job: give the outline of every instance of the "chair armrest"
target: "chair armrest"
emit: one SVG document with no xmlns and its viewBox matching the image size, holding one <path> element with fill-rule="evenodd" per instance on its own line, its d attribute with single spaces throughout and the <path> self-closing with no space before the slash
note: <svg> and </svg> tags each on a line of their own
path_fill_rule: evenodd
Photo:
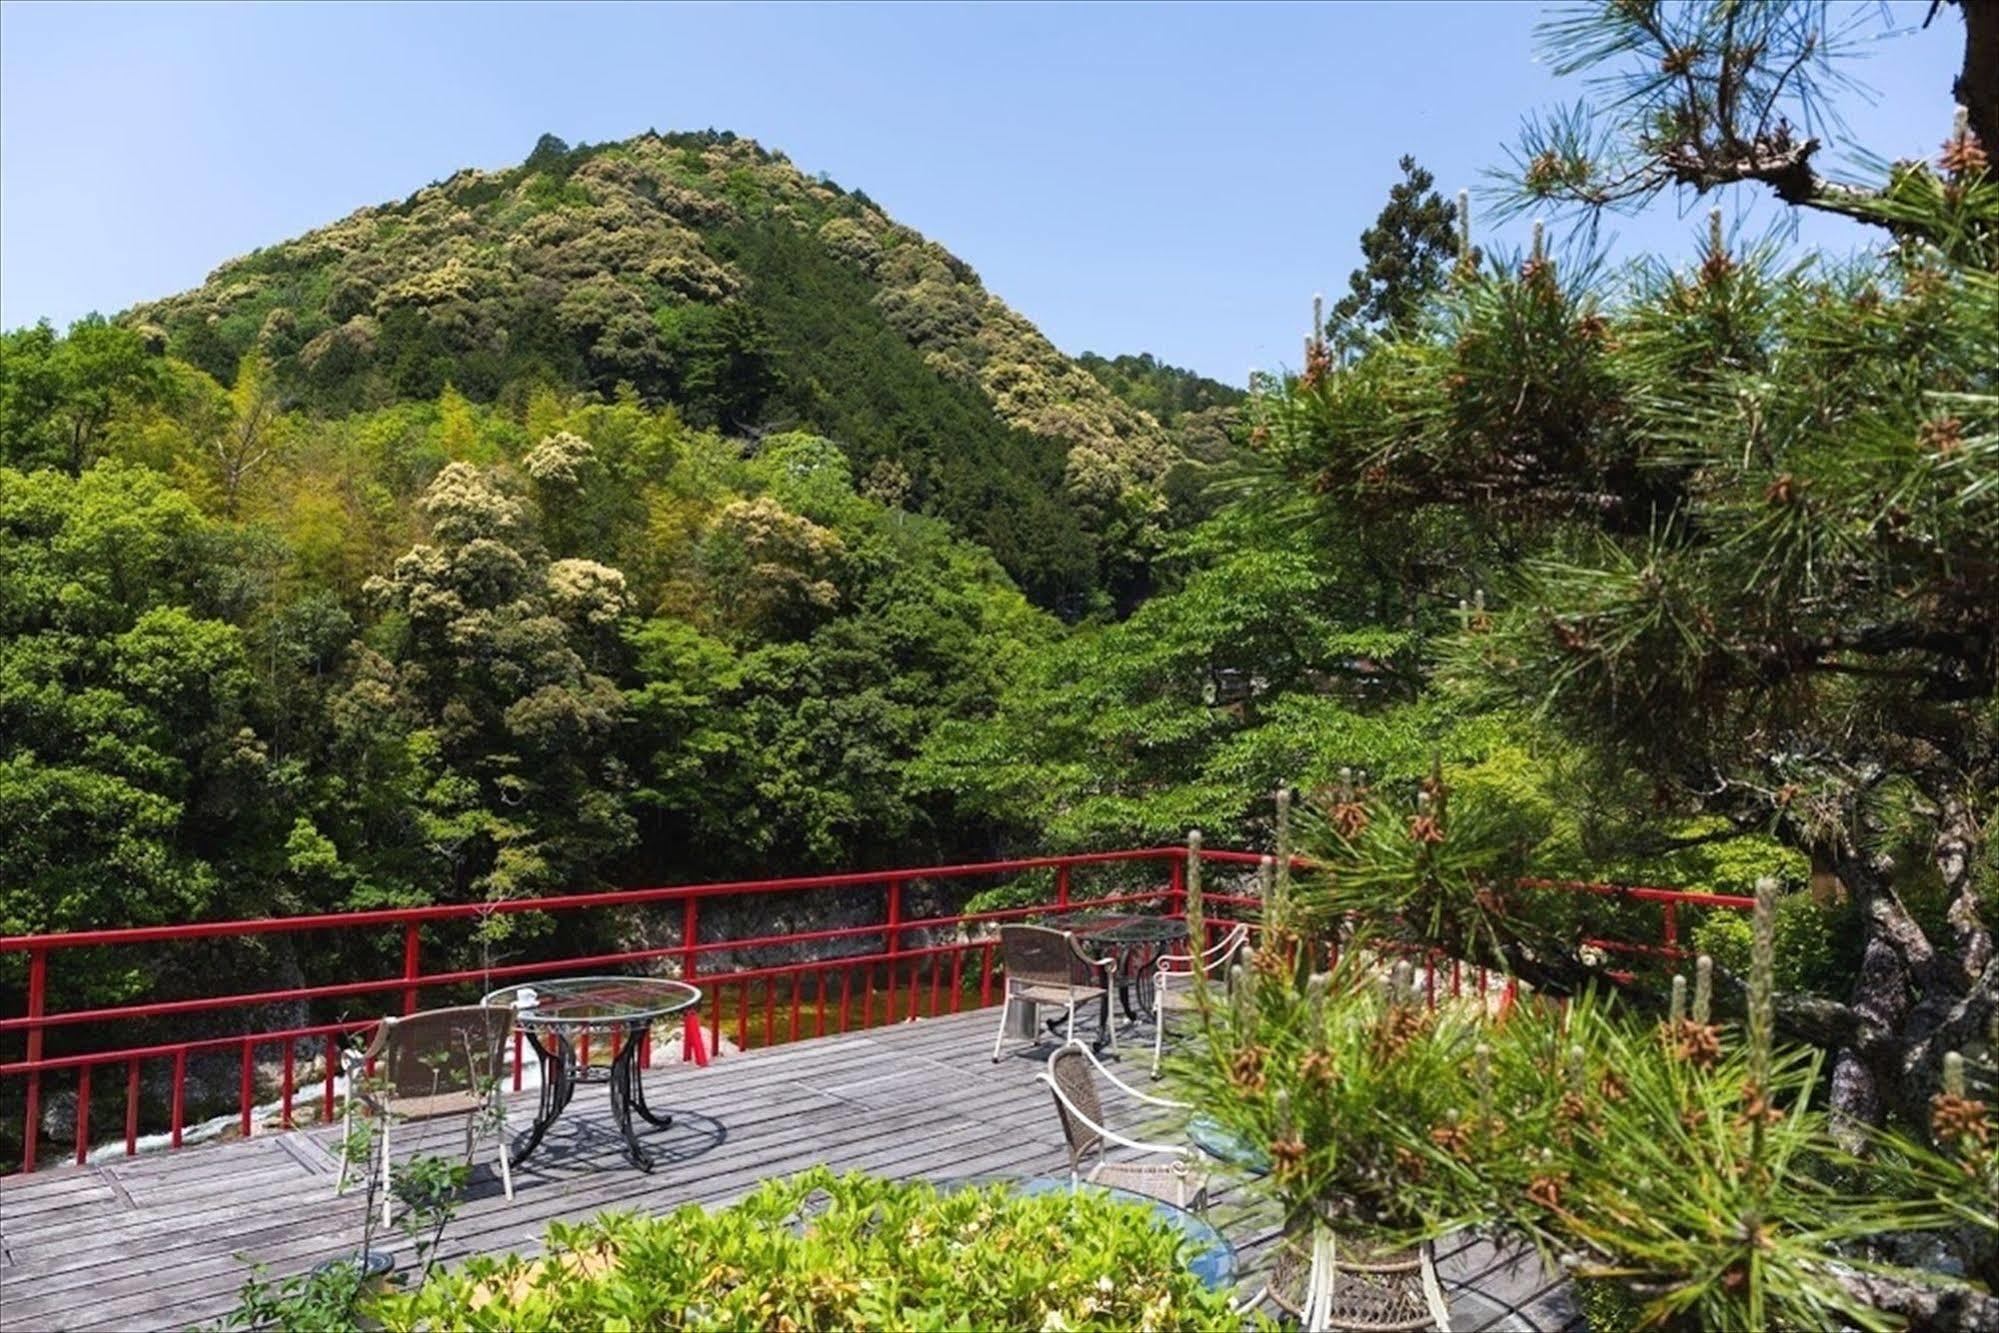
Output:
<svg viewBox="0 0 1999 1333">
<path fill-rule="evenodd" d="M 339 1049 L 339 1056 L 342 1067 L 351 1071 L 380 1056 L 386 1047 L 390 1024 L 386 1021 L 376 1024 L 369 1035 L 369 1039 L 364 1046 L 348 1046 Z"/>
<path fill-rule="evenodd" d="M 1206 966 L 1214 967 L 1223 965 L 1246 945 L 1248 940 L 1248 927 L 1237 925 L 1224 938 L 1205 952 Z"/>
<path fill-rule="evenodd" d="M 1071 933 L 1066 935 L 1073 955 L 1092 969 L 1106 970 L 1116 965 L 1115 955 L 1100 959 L 1092 958 L 1084 952 L 1076 936 Z"/>
<path fill-rule="evenodd" d="M 1066 1097 L 1053 1078 L 1044 1071 L 1036 1074 L 1036 1079 L 1047 1085 L 1065 1111 L 1105 1141 L 1126 1148 L 1186 1160 L 1192 1159 L 1193 1151 L 1184 1145 L 1157 1143 L 1134 1139 L 1121 1135 L 1092 1119 Z"/>
<path fill-rule="evenodd" d="M 1127 1084 L 1106 1068 L 1087 1044 L 1076 1042 L 1070 1042 L 1077 1047 L 1099 1075 L 1123 1093 L 1142 1103 L 1167 1109 L 1190 1111 L 1194 1108 L 1190 1104 L 1147 1094 Z"/>
</svg>

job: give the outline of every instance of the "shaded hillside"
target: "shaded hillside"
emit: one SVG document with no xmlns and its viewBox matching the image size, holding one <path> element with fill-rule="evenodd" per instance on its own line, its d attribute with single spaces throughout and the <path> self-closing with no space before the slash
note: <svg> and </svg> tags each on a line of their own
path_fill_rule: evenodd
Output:
<svg viewBox="0 0 1999 1333">
<path fill-rule="evenodd" d="M 245 352 L 261 350 L 293 403 L 313 413 L 337 414 L 437 396 L 448 383 L 475 401 L 519 402 L 538 383 L 612 396 L 624 385 L 649 404 L 674 404 L 692 422 L 754 439 L 771 428 L 811 428 L 846 449 L 863 484 L 886 497 L 948 518 L 987 544 L 1037 600 L 1075 610 L 1130 585 L 1159 545 L 1166 477 L 1183 453 L 1153 416 L 1059 351 L 946 250 L 888 218 L 864 195 L 809 176 L 751 141 L 711 130 L 572 149 L 547 136 L 522 166 L 499 172 L 463 171 L 413 194 L 224 265 L 199 289 L 135 309 L 131 318 L 160 329 L 169 351 L 228 381 Z"/>
</svg>

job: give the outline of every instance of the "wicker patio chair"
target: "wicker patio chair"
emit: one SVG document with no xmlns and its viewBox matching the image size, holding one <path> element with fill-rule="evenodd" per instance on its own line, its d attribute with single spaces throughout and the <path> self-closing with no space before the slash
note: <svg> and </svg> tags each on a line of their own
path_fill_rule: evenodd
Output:
<svg viewBox="0 0 1999 1333">
<path fill-rule="evenodd" d="M 1007 1019 L 1015 1003 L 1050 1004 L 1067 1009 L 1065 1037 L 1073 1040 L 1077 1003 L 1106 997 L 1113 958 L 1092 959 L 1083 952 L 1073 934 L 1045 927 L 1007 924 L 1000 932 L 1004 971 L 1004 993 L 992 1059 L 998 1062 L 1005 1039 Z M 1112 1049 L 1117 1045 L 1115 1024 L 1108 1024 Z"/>
<path fill-rule="evenodd" d="M 466 1118 L 466 1154 L 469 1162 L 477 1135 L 484 1129 L 498 1139 L 498 1166 L 507 1199 L 514 1199 L 501 1082 L 514 1015 L 510 1008 L 474 1005 L 434 1010 L 381 1020 L 367 1048 L 343 1053 L 349 1088 L 342 1125 L 344 1144 L 357 1104 L 381 1119 L 379 1137 L 384 1226 L 390 1223 L 392 1199 L 390 1126 L 397 1120 L 428 1120 L 460 1114 Z M 345 1190 L 349 1165 L 344 1151 L 335 1196 Z M 371 1060 L 375 1066 L 372 1078 L 366 1073 Z"/>
<path fill-rule="evenodd" d="M 1145 1195 L 1180 1207 L 1198 1210 L 1205 1209 L 1208 1173 L 1192 1147 L 1127 1138 L 1107 1127 L 1096 1080 L 1099 1075 L 1139 1103 L 1164 1109 L 1187 1111 L 1187 1104 L 1151 1096 L 1126 1085 L 1104 1068 L 1087 1045 L 1072 1039 L 1053 1055 L 1037 1077 L 1050 1087 L 1068 1148 L 1072 1183 L 1082 1181 Z M 1109 1159 L 1107 1153 L 1111 1144 L 1166 1159 L 1152 1163 Z M 1093 1153 L 1096 1163 L 1085 1172 L 1084 1161 Z"/>
<path fill-rule="evenodd" d="M 1194 954 L 1166 954 L 1155 960 L 1154 1011 L 1154 1053 L 1152 1072 L 1157 1077 L 1162 1059 L 1168 1014 L 1190 1012 L 1194 1009 L 1193 972 Z M 1223 978 L 1248 940 L 1249 927 L 1238 923 L 1201 955 L 1202 973 L 1212 980 Z"/>
</svg>

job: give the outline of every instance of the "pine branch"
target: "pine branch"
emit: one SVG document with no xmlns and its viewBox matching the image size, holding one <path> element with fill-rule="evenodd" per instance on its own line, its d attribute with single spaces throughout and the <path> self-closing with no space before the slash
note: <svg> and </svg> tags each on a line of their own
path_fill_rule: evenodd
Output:
<svg viewBox="0 0 1999 1333">
<path fill-rule="evenodd" d="M 1884 216 L 1875 207 L 1882 199 L 1881 193 L 1830 181 L 1812 168 L 1811 159 L 1822 146 L 1816 137 L 1793 142 L 1781 128 L 1777 133 L 1760 135 L 1732 151 L 1694 142 L 1669 145 L 1660 152 L 1658 162 L 1668 181 L 1704 194 L 1725 186 L 1749 183 L 1766 185 L 1787 204 L 1836 213 L 1893 231 L 1902 230 L 1901 224 Z"/>
</svg>

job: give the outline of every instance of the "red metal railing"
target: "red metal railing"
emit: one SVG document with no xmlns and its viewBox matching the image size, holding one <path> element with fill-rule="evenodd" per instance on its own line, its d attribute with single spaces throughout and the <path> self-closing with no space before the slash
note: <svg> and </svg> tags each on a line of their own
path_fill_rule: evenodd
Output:
<svg viewBox="0 0 1999 1333">
<path fill-rule="evenodd" d="M 281 1123 L 290 1126 L 299 1099 L 318 1100 L 323 1118 L 334 1115 L 339 1039 L 374 1025 L 374 1017 L 308 1023 L 293 1027 L 44 1056 L 46 1034 L 88 1026 L 94 1035 L 134 1021 L 394 994 L 405 1012 L 414 1012 L 424 991 L 446 987 L 489 989 L 517 978 L 675 960 L 681 976 L 702 985 L 709 1041 L 718 1049 L 726 1025 L 739 1049 L 983 1006 L 995 1000 L 996 936 L 986 927 L 1050 910 L 1149 904 L 1179 915 L 1185 908 L 1187 848 L 1159 847 L 968 864 L 599 892 L 566 897 L 3 937 L 0 952 L 27 955 L 26 1013 L 0 1019 L 0 1035 L 24 1034 L 24 1057 L 0 1065 L 0 1077 L 25 1083 L 23 1170 L 35 1169 L 45 1075 L 75 1071 L 74 1156 L 80 1164 L 89 1150 L 94 1072 L 123 1069 L 125 1098 L 124 1145 L 128 1156 L 138 1150 L 142 1066 L 159 1061 L 172 1069 L 165 1130 L 174 1148 L 183 1142 L 189 1057 L 236 1052 L 239 1132 L 251 1133 L 259 1052 L 277 1044 L 283 1055 L 278 1100 Z M 400 933 L 402 967 L 397 976 L 47 1012 L 50 958 L 78 949 L 317 932 Z M 678 936 L 671 944 L 431 972 L 423 969 L 425 926 L 531 912 L 555 915 L 679 904 Z M 728 939 L 702 940 L 700 904 L 714 899 L 839 890 L 874 890 L 882 895 L 883 919 L 877 923 Z M 1047 901 L 985 912 L 905 917 L 904 887 L 1029 874 L 1052 871 L 1053 890 Z M 1528 887 L 1606 895 L 1662 904 L 1660 945 L 1592 940 L 1606 948 L 1669 958 L 1679 956 L 1677 910 L 1681 904 L 1739 909 L 1750 900 L 1648 888 L 1535 881 Z M 706 971 L 703 956 L 878 940 L 873 951 Z M 1092 896 L 1075 896 L 1076 873 L 1120 871 L 1128 882 Z M 1205 899 L 1254 923 L 1257 896 L 1215 891 Z M 297 1079 L 297 1052 L 317 1045 L 324 1068 L 310 1090 Z M 1264 859 L 1253 853 L 1203 849 L 1202 861 L 1220 866 L 1255 867 Z M 522 1043 L 515 1041 L 511 1073 L 514 1088 L 522 1086 Z M 1450 986 L 1456 992 L 1460 969 L 1453 959 Z M 1427 971 L 1434 990 L 1440 958 Z"/>
</svg>

